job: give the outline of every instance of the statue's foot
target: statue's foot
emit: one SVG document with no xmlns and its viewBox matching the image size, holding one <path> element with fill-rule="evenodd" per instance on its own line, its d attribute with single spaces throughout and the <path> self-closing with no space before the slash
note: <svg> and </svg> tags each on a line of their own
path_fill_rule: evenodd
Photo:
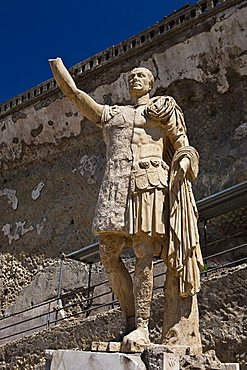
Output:
<svg viewBox="0 0 247 370">
<path fill-rule="evenodd" d="M 126 322 L 125 327 L 122 333 L 117 336 L 114 340 L 114 342 L 122 342 L 124 337 L 131 333 L 131 332 L 135 330 L 136 326 L 135 325 L 135 316 L 131 316 L 126 318 Z"/>
<path fill-rule="evenodd" d="M 141 346 L 145 345 L 150 344 L 149 333 L 148 328 L 144 327 L 140 327 L 133 331 L 129 334 L 123 337 L 123 344 L 126 345 L 132 345 L 137 346 L 135 345 Z"/>
<path fill-rule="evenodd" d="M 133 331 L 129 328 L 125 328 L 123 332 L 116 337 L 113 341 L 116 342 L 123 342 L 123 339 L 128 336 L 128 334 L 132 332 Z"/>
</svg>

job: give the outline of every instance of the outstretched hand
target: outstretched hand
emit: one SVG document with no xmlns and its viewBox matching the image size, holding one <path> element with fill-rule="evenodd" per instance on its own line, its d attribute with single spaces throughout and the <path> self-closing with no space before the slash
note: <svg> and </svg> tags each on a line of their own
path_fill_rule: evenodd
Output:
<svg viewBox="0 0 247 370">
<path fill-rule="evenodd" d="M 64 65 L 62 59 L 59 57 L 58 57 L 54 59 L 48 59 L 50 66 L 55 77 L 56 77 L 56 73 L 58 70 L 60 66 L 60 68 L 63 67 L 64 69 Z"/>
<path fill-rule="evenodd" d="M 49 63 L 51 67 L 55 79 L 58 85 L 62 91 L 64 95 L 68 97 L 74 105 L 78 108 L 81 113 L 91 121 L 95 123 L 99 123 L 100 122 L 103 110 L 103 105 L 99 104 L 93 100 L 90 96 L 83 91 L 78 89 L 72 77 L 69 72 L 64 65 L 62 59 L 58 57 L 59 58 L 53 59 L 49 59 Z"/>
<path fill-rule="evenodd" d="M 56 65 L 60 63 L 62 63 L 63 65 L 62 59 L 59 57 L 55 58 L 49 59 L 48 60 L 51 66 Z"/>
<path fill-rule="evenodd" d="M 76 86 L 69 72 L 64 65 L 62 60 L 60 57 L 56 57 L 58 58 L 48 60 L 57 84 L 63 92 L 64 94 L 68 96 L 72 91 L 76 91 Z"/>
</svg>

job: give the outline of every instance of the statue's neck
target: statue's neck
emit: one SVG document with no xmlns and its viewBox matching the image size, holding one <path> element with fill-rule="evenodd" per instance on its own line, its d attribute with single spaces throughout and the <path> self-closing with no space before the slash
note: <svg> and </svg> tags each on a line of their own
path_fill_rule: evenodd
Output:
<svg viewBox="0 0 247 370">
<path fill-rule="evenodd" d="M 146 94 L 140 97 L 132 97 L 132 104 L 135 106 L 145 105 L 148 104 L 149 100 L 150 100 L 149 93 Z"/>
</svg>

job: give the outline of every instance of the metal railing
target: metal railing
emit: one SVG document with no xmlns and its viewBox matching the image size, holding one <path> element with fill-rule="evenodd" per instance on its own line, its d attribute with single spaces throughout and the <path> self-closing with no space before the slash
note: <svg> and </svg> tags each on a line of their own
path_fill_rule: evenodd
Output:
<svg viewBox="0 0 247 370">
<path fill-rule="evenodd" d="M 98 243 L 96 242 L 88 246 L 79 250 L 66 255 L 62 254 L 58 283 L 57 296 L 49 300 L 13 314 L 0 318 L 0 341 L 4 342 L 15 339 L 21 336 L 51 327 L 68 319 L 80 315 L 87 316 L 107 307 L 112 308 L 116 306 L 117 302 L 112 295 L 112 291 L 109 287 L 108 280 L 92 285 L 91 282 L 91 270 L 93 262 L 99 258 Z M 210 255 L 205 254 L 207 248 L 226 241 L 242 238 L 247 236 L 246 229 L 231 235 L 208 242 L 205 237 L 205 242 L 201 249 L 204 253 L 205 269 L 202 273 L 204 276 L 223 268 L 227 268 L 247 262 L 247 243 L 242 243 L 219 252 L 214 253 Z M 214 216 L 217 212 L 217 216 L 224 213 L 224 209 L 228 211 L 237 208 L 245 206 L 247 202 L 247 181 L 206 198 L 197 202 L 199 211 L 207 209 L 207 218 L 202 217 L 202 223 L 213 215 Z M 89 264 L 88 281 L 87 287 L 76 288 L 76 293 L 83 293 L 86 297 L 70 304 L 60 304 L 69 296 L 74 292 L 62 293 L 62 273 L 64 260 L 72 258 L 85 262 Z M 18 329 L 18 326 L 46 317 L 46 321 L 41 324 L 33 324 L 30 328 Z M 220 262 L 220 258 L 229 254 L 234 254 L 237 252 L 241 254 L 238 257 L 234 256 L 226 262 Z M 30 317 L 22 319 L 17 322 L 7 323 L 10 320 L 24 314 L 30 314 Z M 70 309 L 80 305 L 86 306 L 75 313 L 67 313 Z M 35 310 L 47 306 L 47 310 L 37 315 L 34 314 Z M 154 279 L 162 276 L 166 272 L 159 272 L 154 274 Z M 14 333 L 9 333 L 1 334 L 11 328 L 16 328 Z M 156 260 L 153 265 L 165 264 L 162 260 Z M 98 298 L 105 298 L 105 302 L 101 303 L 97 303 Z M 163 285 L 155 287 L 155 291 L 163 289 Z M 65 318 L 58 315 L 67 311 Z M 95 292 L 96 288 L 103 290 L 96 294 Z M 215 261 L 210 265 L 211 260 L 218 260 L 215 266 Z M 233 198 L 236 200 L 234 208 Z M 3 325 L 4 321 L 7 325 Z"/>
<path fill-rule="evenodd" d="M 59 307 L 55 307 L 53 310 L 48 309 L 48 311 L 38 315 L 29 317 L 29 318 L 5 326 L 0 328 L 0 332 L 9 328 L 17 326 L 46 316 L 47 320 L 46 324 L 35 325 L 29 328 L 21 330 L 17 329 L 14 333 L 2 336 L 0 334 L 0 340 L 3 341 L 10 338 L 15 339 L 22 334 L 26 334 L 30 332 L 39 331 L 38 329 L 46 329 L 71 318 L 81 315 L 88 316 L 88 314 L 92 314 L 100 309 L 107 307 L 110 308 L 114 308 L 118 303 L 116 299 L 112 299 L 109 301 L 99 304 L 93 304 L 93 301 L 99 298 L 106 297 L 112 294 L 112 290 L 108 288 L 108 290 L 84 299 L 81 299 L 76 302 Z M 206 269 L 202 274 L 203 275 L 211 273 L 223 268 L 230 267 L 247 262 L 247 254 L 245 257 L 212 267 Z M 224 255 L 237 250 L 243 250 L 247 251 L 247 243 L 245 243 L 228 250 L 213 254 L 207 257 L 207 260 Z M 33 307 L 13 314 L 6 317 L 1 318 L 0 321 L 34 310 L 35 308 L 47 305 L 57 301 L 57 297 Z M 80 304 L 86 303 L 86 308 L 74 313 L 68 314 L 64 317 L 58 318 L 58 313 L 72 308 Z M 92 291 L 97 287 L 103 286 L 107 284 L 109 280 L 106 280 L 98 284 L 91 286 Z M 162 276 L 166 273 L 162 272 L 154 275 L 154 279 Z M 49 317 L 56 312 L 56 318 L 49 321 Z M 163 289 L 163 285 L 154 287 L 155 292 L 156 290 Z M 165 263 L 161 260 L 154 262 L 155 266 L 156 265 Z M 80 289 L 77 289 L 77 292 L 85 292 L 85 286 Z M 66 294 L 61 294 L 60 298 L 62 301 Z"/>
</svg>

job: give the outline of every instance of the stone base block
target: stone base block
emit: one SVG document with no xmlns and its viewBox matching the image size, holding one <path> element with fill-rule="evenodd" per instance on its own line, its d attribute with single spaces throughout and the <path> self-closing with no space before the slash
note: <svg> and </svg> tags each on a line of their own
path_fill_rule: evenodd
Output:
<svg viewBox="0 0 247 370">
<path fill-rule="evenodd" d="M 240 370 L 240 365 L 237 363 L 223 363 L 222 366 L 222 370 Z"/>
<path fill-rule="evenodd" d="M 55 350 L 52 355 L 51 364 L 46 366 L 46 369 L 53 370 L 147 370 L 139 355 L 131 354 L 115 353 L 93 352 L 80 351 L 68 350 Z"/>
<path fill-rule="evenodd" d="M 179 370 L 180 368 L 180 361 L 179 363 L 180 358 L 179 354 L 173 352 L 170 348 L 160 345 L 150 345 L 149 347 L 144 350 L 141 356 L 142 359 L 145 364 L 147 369 L 150 370 Z"/>
<path fill-rule="evenodd" d="M 107 352 L 79 351 L 75 350 L 46 350 L 46 370 L 239 370 L 239 364 L 235 363 L 227 363 L 223 364 L 218 360 L 213 351 L 209 351 L 201 356 L 190 356 L 188 355 L 182 356 L 171 351 L 169 347 L 155 345 L 151 345 L 142 352 L 144 353 L 135 353 Z M 103 350 L 103 344 L 100 350 Z"/>
<path fill-rule="evenodd" d="M 193 353 L 190 346 L 170 346 L 159 344 L 147 344 L 143 345 L 137 344 L 125 344 L 121 342 L 108 342 L 94 341 L 87 344 L 86 350 L 100 352 L 110 352 L 133 353 L 142 353 L 146 349 L 151 349 L 155 351 L 164 352 L 175 353 L 181 355 L 190 355 Z"/>
<path fill-rule="evenodd" d="M 91 351 L 104 352 L 112 352 L 131 353 L 140 353 L 144 351 L 144 349 L 150 346 L 150 344 L 143 345 L 137 344 L 125 344 L 121 342 L 97 342 L 93 341 L 89 347 L 90 352 Z"/>
</svg>

